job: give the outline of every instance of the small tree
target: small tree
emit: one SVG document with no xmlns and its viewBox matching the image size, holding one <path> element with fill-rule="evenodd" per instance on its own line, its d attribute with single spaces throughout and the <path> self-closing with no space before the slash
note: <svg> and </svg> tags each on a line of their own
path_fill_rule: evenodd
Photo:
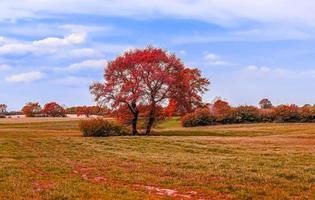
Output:
<svg viewBox="0 0 315 200">
<path fill-rule="evenodd" d="M 27 117 L 35 117 L 36 114 L 40 114 L 42 110 L 41 107 L 38 102 L 32 103 L 34 102 L 28 102 L 30 103 L 26 103 L 24 107 L 21 110 L 23 114 Z"/>
<path fill-rule="evenodd" d="M 0 117 L 5 117 L 5 116 L 7 113 L 7 105 L 3 104 L 0 104 Z"/>
<path fill-rule="evenodd" d="M 52 117 L 65 117 L 66 115 L 65 109 L 61 106 L 55 102 L 51 102 L 46 104 L 45 105 L 43 109 L 43 113 L 47 116 Z"/>
<path fill-rule="evenodd" d="M 259 103 L 260 108 L 263 109 L 269 109 L 273 107 L 273 106 L 270 100 L 265 98 L 266 99 L 262 99 Z"/>
</svg>

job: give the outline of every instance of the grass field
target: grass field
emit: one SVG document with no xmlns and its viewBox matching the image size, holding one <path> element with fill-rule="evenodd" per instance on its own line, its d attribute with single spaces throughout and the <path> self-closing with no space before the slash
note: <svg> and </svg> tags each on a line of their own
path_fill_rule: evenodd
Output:
<svg viewBox="0 0 315 200">
<path fill-rule="evenodd" d="M 22 119 L 18 120 L 0 120 L 0 199 L 315 199 L 315 124 L 269 124 L 235 125 L 194 128 L 180 128 L 178 118 L 163 123 L 156 128 L 153 136 L 94 138 L 83 138 L 77 128 L 77 121 L 73 120 L 35 119 Z"/>
</svg>

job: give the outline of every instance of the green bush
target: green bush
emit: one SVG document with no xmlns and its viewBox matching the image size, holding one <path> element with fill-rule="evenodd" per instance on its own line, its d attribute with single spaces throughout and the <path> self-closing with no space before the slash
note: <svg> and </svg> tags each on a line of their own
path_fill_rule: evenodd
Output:
<svg viewBox="0 0 315 200">
<path fill-rule="evenodd" d="M 97 137 L 114 136 L 129 135 L 130 133 L 127 129 L 120 124 L 110 121 L 100 118 L 91 118 L 93 119 L 83 120 L 79 122 L 79 128 L 81 131 L 84 137 Z"/>
</svg>

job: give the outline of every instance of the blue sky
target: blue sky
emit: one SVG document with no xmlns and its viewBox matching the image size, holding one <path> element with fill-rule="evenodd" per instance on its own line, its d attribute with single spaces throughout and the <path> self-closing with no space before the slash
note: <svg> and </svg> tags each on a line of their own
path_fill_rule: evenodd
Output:
<svg viewBox="0 0 315 200">
<path fill-rule="evenodd" d="M 256 105 L 260 99 L 266 97 L 276 104 L 284 103 L 311 104 L 315 103 L 315 27 L 315 2 L 307 0 L 294 1 L 290 0 L 267 0 L 260 2 L 249 0 L 150 0 L 92 0 L 88 1 L 82 0 L 55 1 L 45 0 L 1 0 L 0 8 L 0 102 L 8 105 L 10 110 L 19 110 L 26 102 L 37 101 L 43 104 L 50 101 L 56 101 L 67 106 L 89 104 L 93 104 L 93 100 L 87 89 L 92 82 L 101 80 L 104 68 L 107 62 L 128 49 L 144 47 L 150 45 L 164 48 L 177 54 L 187 66 L 198 67 L 211 82 L 208 93 L 204 96 L 204 100 L 209 102 L 214 98 L 220 96 L 229 101 L 234 105 L 245 104 Z"/>
</svg>

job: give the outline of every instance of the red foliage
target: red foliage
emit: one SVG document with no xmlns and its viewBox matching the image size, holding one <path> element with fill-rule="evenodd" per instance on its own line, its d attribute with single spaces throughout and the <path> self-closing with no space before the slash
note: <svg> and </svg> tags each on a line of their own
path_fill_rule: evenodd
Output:
<svg viewBox="0 0 315 200">
<path fill-rule="evenodd" d="M 275 110 L 271 108 L 272 109 L 259 109 L 259 119 L 263 122 L 272 122 L 274 121 L 276 116 L 275 115 Z"/>
<path fill-rule="evenodd" d="M 213 115 L 210 112 L 208 108 L 198 108 L 192 113 L 186 114 L 186 115 L 182 117 L 181 122 L 184 127 L 188 127 L 203 126 L 210 125 L 215 123 L 215 119 Z"/>
<path fill-rule="evenodd" d="M 46 104 L 45 104 L 43 109 L 43 113 L 47 116 L 52 117 L 65 117 L 66 115 L 65 109 L 61 106 L 55 102 L 51 102 Z"/>
<path fill-rule="evenodd" d="M 173 99 L 172 98 L 169 102 L 168 106 L 164 109 L 164 112 L 167 117 L 171 117 L 177 115 L 177 102 Z"/>
<path fill-rule="evenodd" d="M 177 105 L 177 111 L 182 115 L 187 112 L 191 112 L 195 109 L 203 106 L 202 103 L 202 98 L 200 94 L 203 94 L 206 90 L 207 92 L 207 87 L 210 83 L 208 79 L 204 78 L 201 77 L 201 72 L 199 69 L 195 69 L 185 68 L 185 69 L 181 71 L 179 76 L 178 77 L 177 83 L 172 93 L 173 97 L 176 101 Z"/>
<path fill-rule="evenodd" d="M 291 105 L 281 105 L 274 108 L 276 118 L 275 120 L 279 122 L 295 122 L 299 120 L 299 110 L 298 106 L 297 106 L 293 104 Z"/>
<path fill-rule="evenodd" d="M 27 117 L 35 117 L 33 116 L 37 115 L 41 113 L 41 107 L 38 102 L 33 103 L 31 102 L 27 103 L 26 104 L 21 110 L 23 114 Z"/>
<path fill-rule="evenodd" d="M 214 104 L 210 106 L 210 110 L 211 112 L 214 116 L 217 122 L 222 123 L 230 123 L 233 119 L 233 109 L 229 104 L 228 102 L 221 100 L 216 100 Z"/>
<path fill-rule="evenodd" d="M 315 106 L 306 105 L 302 107 L 299 110 L 299 114 L 302 122 L 315 122 Z"/>
</svg>

